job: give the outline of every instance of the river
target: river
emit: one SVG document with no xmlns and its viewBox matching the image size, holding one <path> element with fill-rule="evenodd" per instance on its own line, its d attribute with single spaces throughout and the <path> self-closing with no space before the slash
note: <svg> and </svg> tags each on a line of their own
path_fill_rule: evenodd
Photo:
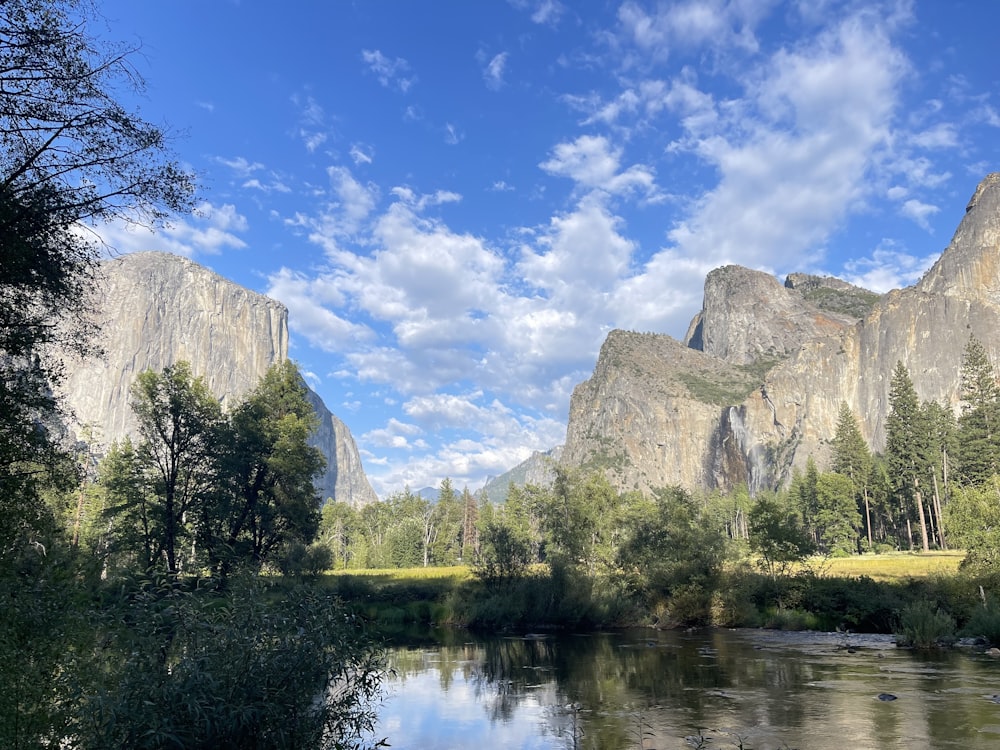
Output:
<svg viewBox="0 0 1000 750">
<path fill-rule="evenodd" d="M 893 637 L 752 630 L 700 630 L 691 632 L 633 631 L 607 634 L 479 638 L 465 631 L 444 632 L 430 645 L 399 645 L 389 650 L 392 670 L 377 730 L 397 750 L 463 750 L 583 748 L 615 749 L 738 748 L 745 750 L 899 750 L 1000 748 L 1000 658 L 970 650 L 916 653 L 895 647 Z"/>
</svg>

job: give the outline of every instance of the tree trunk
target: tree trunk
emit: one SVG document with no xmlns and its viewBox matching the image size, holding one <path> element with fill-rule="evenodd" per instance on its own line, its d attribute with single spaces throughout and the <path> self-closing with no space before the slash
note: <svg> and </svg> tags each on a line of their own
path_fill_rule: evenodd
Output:
<svg viewBox="0 0 1000 750">
<path fill-rule="evenodd" d="M 947 550 L 948 548 L 945 535 L 940 496 L 935 472 L 933 476 L 934 486 L 934 510 L 937 520 L 938 541 L 942 550 Z"/>
<path fill-rule="evenodd" d="M 923 505 L 922 496 L 919 486 L 919 479 L 915 476 L 913 480 L 915 495 L 915 500 L 918 512 L 918 518 L 920 525 L 922 548 L 924 552 L 929 552 L 929 543 L 926 519 Z"/>
<path fill-rule="evenodd" d="M 869 551 L 873 551 L 873 545 L 871 521 L 870 500 L 866 488 L 864 491 L 864 500 L 866 520 L 866 524 L 867 536 Z"/>
</svg>

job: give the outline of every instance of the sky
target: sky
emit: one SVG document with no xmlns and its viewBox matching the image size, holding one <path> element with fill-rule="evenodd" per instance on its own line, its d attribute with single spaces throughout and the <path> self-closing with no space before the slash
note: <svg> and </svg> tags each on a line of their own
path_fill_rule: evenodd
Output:
<svg viewBox="0 0 1000 750">
<path fill-rule="evenodd" d="M 172 132 L 171 148 L 199 180 L 198 208 L 154 233 L 109 224 L 100 230 L 116 253 L 159 249 L 183 255 L 288 306 L 291 354 L 315 390 L 353 432 L 369 479 L 378 494 L 437 486 L 445 477 L 472 490 L 531 455 L 563 443 L 572 389 L 591 375 L 603 340 L 616 327 L 682 337 L 700 306 L 705 275 L 714 268 L 733 263 L 776 274 L 804 272 L 833 275 L 879 292 L 913 284 L 946 247 L 979 180 L 1000 168 L 1000 68 L 994 50 L 1000 3 L 977 1 L 703 0 L 670 2 L 541 0 L 269 2 L 261 0 L 103 0 L 98 35 L 140 48 L 132 62 L 145 81 L 145 91 L 118 97 Z"/>
</svg>

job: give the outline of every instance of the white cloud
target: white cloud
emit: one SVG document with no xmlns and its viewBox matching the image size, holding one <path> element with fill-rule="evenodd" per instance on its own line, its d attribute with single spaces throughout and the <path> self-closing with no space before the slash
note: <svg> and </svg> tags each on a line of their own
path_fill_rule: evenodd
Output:
<svg viewBox="0 0 1000 750">
<path fill-rule="evenodd" d="M 504 82 L 504 75 L 506 63 L 508 56 L 508 52 L 503 52 L 494 56 L 485 67 L 483 73 L 484 78 L 488 87 L 492 89 L 497 90 L 503 86 Z"/>
<path fill-rule="evenodd" d="M 508 0 L 514 7 L 529 11 L 532 22 L 541 25 L 556 26 L 567 8 L 558 0 Z"/>
<path fill-rule="evenodd" d="M 622 149 L 613 147 L 606 137 L 583 135 L 574 141 L 557 144 L 552 151 L 549 159 L 539 165 L 541 169 L 553 175 L 567 177 L 587 189 L 599 189 L 611 194 L 626 194 L 637 188 L 648 195 L 654 194 L 656 189 L 653 170 L 648 166 L 636 164 L 623 171 L 619 171 Z"/>
<path fill-rule="evenodd" d="M 869 257 L 851 260 L 844 265 L 845 280 L 867 289 L 880 293 L 909 286 L 917 282 L 937 258 L 937 254 L 920 257 L 912 255 L 896 241 L 889 239 L 883 239 Z"/>
<path fill-rule="evenodd" d="M 152 250 L 172 253 L 191 258 L 201 255 L 217 255 L 228 249 L 243 249 L 247 244 L 236 234 L 248 231 L 248 220 L 231 204 L 215 205 L 204 201 L 187 217 L 173 219 L 164 226 L 154 231 L 146 227 L 115 222 L 103 225 L 94 229 L 107 246 L 120 253 Z"/>
<path fill-rule="evenodd" d="M 619 7 L 618 19 L 624 38 L 654 59 L 665 59 L 674 48 L 686 50 L 707 47 L 718 53 L 734 49 L 756 51 L 759 45 L 755 35 L 755 28 L 770 12 L 777 0 L 756 0 L 750 3 L 739 0 L 692 0 L 658 5 L 652 13 L 647 12 L 639 3 L 628 0 Z"/>
<path fill-rule="evenodd" d="M 905 200 L 899 212 L 904 216 L 914 221 L 917 225 L 926 230 L 930 230 L 928 218 L 940 211 L 939 207 L 922 202 L 916 199 Z"/>
<path fill-rule="evenodd" d="M 374 157 L 374 149 L 370 146 L 356 143 L 351 146 L 349 153 L 352 159 L 356 165 L 365 164 L 372 164 Z"/>
<path fill-rule="evenodd" d="M 416 80 L 416 76 L 407 76 L 410 67 L 407 61 L 402 58 L 390 59 L 379 50 L 362 50 L 362 59 L 374 74 L 381 85 L 388 88 L 395 87 L 405 94 Z"/>
<path fill-rule="evenodd" d="M 231 159 L 227 159 L 219 157 L 216 161 L 230 168 L 240 178 L 248 178 L 256 172 L 265 169 L 265 166 L 259 162 L 249 160 L 243 156 L 239 156 Z"/>
<path fill-rule="evenodd" d="M 277 272 L 270 275 L 267 295 L 282 302 L 288 309 L 296 330 L 307 338 L 312 345 L 329 352 L 337 352 L 354 347 L 360 342 L 372 340 L 372 331 L 365 326 L 348 320 L 335 314 L 328 308 L 342 305 L 344 298 L 332 279 L 322 277 L 311 279 L 303 274 L 283 267 Z"/>
<path fill-rule="evenodd" d="M 700 199 L 691 213 L 668 233 L 677 252 L 718 266 L 738 259 L 741 264 L 765 268 L 797 266 L 816 259 L 825 239 L 849 211 L 861 205 L 869 192 L 870 170 L 877 164 L 880 151 L 888 147 L 899 82 L 907 70 L 906 61 L 886 37 L 876 18 L 862 12 L 791 48 L 781 49 L 763 66 L 750 70 L 745 77 L 746 98 L 723 112 L 714 134 L 693 132 L 686 146 L 719 171 L 719 184 Z"/>
<path fill-rule="evenodd" d="M 445 128 L 445 142 L 451 145 L 455 145 L 464 139 L 464 134 L 459 131 L 453 123 L 446 123 Z"/>
</svg>

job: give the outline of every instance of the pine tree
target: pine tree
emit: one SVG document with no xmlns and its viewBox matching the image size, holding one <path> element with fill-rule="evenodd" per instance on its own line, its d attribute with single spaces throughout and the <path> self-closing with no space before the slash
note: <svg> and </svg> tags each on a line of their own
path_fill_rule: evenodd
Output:
<svg viewBox="0 0 1000 750">
<path fill-rule="evenodd" d="M 833 441 L 833 471 L 842 474 L 850 479 L 855 497 L 864 511 L 864 520 L 869 550 L 873 547 L 871 512 L 871 506 L 869 494 L 869 479 L 871 474 L 873 461 L 871 453 L 862 435 L 855 417 L 846 402 L 841 404 L 836 431 Z"/>
<path fill-rule="evenodd" d="M 890 411 L 886 421 L 886 438 L 885 455 L 889 474 L 895 490 L 904 501 L 904 506 L 916 507 L 920 528 L 923 551 L 929 551 L 929 543 L 926 519 L 924 512 L 921 481 L 928 475 L 928 431 L 915 389 L 906 367 L 901 362 L 897 362 L 890 385 L 889 396 Z"/>
<path fill-rule="evenodd" d="M 983 345 L 974 337 L 970 338 L 965 350 L 961 374 L 961 398 L 964 405 L 959 419 L 958 462 L 958 473 L 965 483 L 978 486 L 983 484 L 1000 470 L 1000 388 L 994 368 Z"/>
<path fill-rule="evenodd" d="M 925 420 L 928 425 L 928 454 L 931 486 L 933 491 L 931 507 L 933 511 L 935 534 L 942 549 L 948 549 L 944 528 L 942 497 L 948 497 L 949 474 L 950 470 L 949 462 L 956 451 L 957 429 L 954 414 L 949 408 L 935 401 L 923 403 L 922 408 Z"/>
</svg>

